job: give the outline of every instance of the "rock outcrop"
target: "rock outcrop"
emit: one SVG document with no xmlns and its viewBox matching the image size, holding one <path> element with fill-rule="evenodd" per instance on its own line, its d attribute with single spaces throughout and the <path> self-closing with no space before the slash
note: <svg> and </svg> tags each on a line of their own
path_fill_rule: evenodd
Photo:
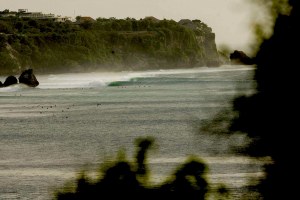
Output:
<svg viewBox="0 0 300 200">
<path fill-rule="evenodd" d="M 18 82 L 18 79 L 14 76 L 8 76 L 5 81 L 3 85 L 5 87 L 15 84 L 19 83 Z"/>
<path fill-rule="evenodd" d="M 34 74 L 32 69 L 28 69 L 24 71 L 23 71 L 19 78 L 18 79 L 14 76 L 8 76 L 3 84 L 2 83 L 0 80 L 0 88 L 3 87 L 7 87 L 16 84 L 21 83 L 31 87 L 35 87 L 39 85 L 39 83 Z"/>
<path fill-rule="evenodd" d="M 32 69 L 28 69 L 24 71 L 23 71 L 19 78 L 19 83 L 22 83 L 27 85 L 31 87 L 35 87 L 39 85 L 39 83 L 36 78 L 34 74 L 33 75 L 33 71 Z"/>
<path fill-rule="evenodd" d="M 254 60 L 248 56 L 242 51 L 235 50 L 234 52 L 230 54 L 231 65 L 232 64 L 241 64 L 250 65 L 254 64 Z"/>
</svg>

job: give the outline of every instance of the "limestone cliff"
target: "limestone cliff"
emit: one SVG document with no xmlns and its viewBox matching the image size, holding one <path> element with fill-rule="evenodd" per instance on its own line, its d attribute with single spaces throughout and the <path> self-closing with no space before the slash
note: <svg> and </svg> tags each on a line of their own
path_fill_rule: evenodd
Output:
<svg viewBox="0 0 300 200">
<path fill-rule="evenodd" d="M 178 22 L 171 20 L 161 20 L 151 17 L 138 20 L 129 18 L 125 19 L 118 19 L 112 18 L 108 19 L 100 18 L 96 20 L 73 23 L 69 22 L 59 23 L 47 20 L 40 20 L 13 18 L 0 18 L 0 24 L 3 25 L 0 29 L 0 72 L 5 73 L 20 72 L 25 69 L 32 68 L 38 73 L 73 72 L 101 70 L 109 71 L 132 70 L 158 69 L 169 68 L 184 68 L 204 66 L 218 66 L 220 62 L 218 53 L 215 42 L 215 35 L 210 27 L 199 20 L 182 20 Z"/>
</svg>

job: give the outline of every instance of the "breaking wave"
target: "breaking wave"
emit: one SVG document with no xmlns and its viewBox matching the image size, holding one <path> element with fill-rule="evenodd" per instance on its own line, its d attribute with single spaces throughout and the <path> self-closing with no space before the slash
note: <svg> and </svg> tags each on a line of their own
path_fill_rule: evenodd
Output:
<svg viewBox="0 0 300 200">
<path fill-rule="evenodd" d="M 150 71 L 130 72 L 108 72 L 78 73 L 42 75 L 36 75 L 38 80 L 39 80 L 40 84 L 37 88 L 44 89 L 59 89 L 82 88 L 94 88 L 110 86 L 124 86 L 138 84 L 164 84 L 176 81 L 180 83 L 180 82 L 189 80 L 190 82 L 194 78 L 200 78 L 196 75 L 202 74 L 201 80 L 205 80 L 214 74 L 222 72 L 253 70 L 253 66 L 231 66 L 227 66 L 217 67 L 206 67 L 187 69 L 179 69 L 157 70 Z M 0 92 L 15 92 L 23 89 L 27 87 L 23 85 L 17 85 L 4 88 L 0 88 Z M 181 80 L 182 76 L 180 75 L 184 75 L 184 80 Z M 157 83 L 158 80 L 157 77 L 160 77 L 159 82 L 161 83 Z"/>
</svg>

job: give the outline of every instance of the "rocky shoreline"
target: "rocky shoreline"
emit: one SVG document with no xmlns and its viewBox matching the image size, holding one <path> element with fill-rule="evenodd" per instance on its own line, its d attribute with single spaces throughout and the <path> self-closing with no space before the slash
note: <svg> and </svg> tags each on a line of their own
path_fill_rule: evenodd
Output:
<svg viewBox="0 0 300 200">
<path fill-rule="evenodd" d="M 30 87 L 35 87 L 39 85 L 39 83 L 36 77 L 33 73 L 33 69 L 26 69 L 28 70 L 24 70 L 19 77 L 20 78 L 16 78 L 16 77 L 11 75 L 7 77 L 3 84 L 0 80 L 0 88 L 3 87 L 7 87 L 16 84 L 24 84 Z"/>
</svg>

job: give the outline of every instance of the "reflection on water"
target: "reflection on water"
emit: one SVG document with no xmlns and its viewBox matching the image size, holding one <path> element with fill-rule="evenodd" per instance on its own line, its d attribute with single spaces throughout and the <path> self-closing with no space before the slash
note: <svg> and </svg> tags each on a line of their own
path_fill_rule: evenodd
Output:
<svg viewBox="0 0 300 200">
<path fill-rule="evenodd" d="M 87 168 L 91 171 L 95 170 L 103 161 L 110 157 L 114 157 L 120 149 L 125 149 L 128 155 L 132 155 L 134 151 L 133 141 L 138 137 L 151 136 L 155 138 L 159 149 L 151 152 L 149 156 L 150 167 L 154 182 L 158 182 L 175 168 L 189 155 L 195 155 L 201 157 L 209 166 L 209 178 L 212 183 L 218 183 L 222 182 L 237 195 L 246 191 L 237 189 L 249 184 L 249 180 L 256 179 L 263 177 L 262 164 L 271 160 L 254 160 L 247 157 L 238 156 L 230 150 L 232 146 L 243 146 L 250 141 L 245 135 L 226 136 L 222 135 L 210 135 L 199 132 L 197 127 L 218 113 L 223 109 L 230 108 L 232 99 L 240 94 L 250 95 L 254 93 L 255 84 L 253 80 L 254 68 L 247 66 L 225 66 L 218 68 L 204 68 L 184 70 L 171 70 L 144 72 L 128 72 L 104 74 L 94 73 L 84 74 L 36 75 L 41 85 L 37 88 L 29 88 L 22 86 L 14 86 L 0 89 L 0 190 L 0 198 L 7 195 L 13 199 L 15 195 L 23 198 L 51 198 L 53 189 L 62 185 L 65 181 L 74 176 L 76 171 Z M 114 86 L 107 86 L 113 82 L 119 82 Z"/>
</svg>

